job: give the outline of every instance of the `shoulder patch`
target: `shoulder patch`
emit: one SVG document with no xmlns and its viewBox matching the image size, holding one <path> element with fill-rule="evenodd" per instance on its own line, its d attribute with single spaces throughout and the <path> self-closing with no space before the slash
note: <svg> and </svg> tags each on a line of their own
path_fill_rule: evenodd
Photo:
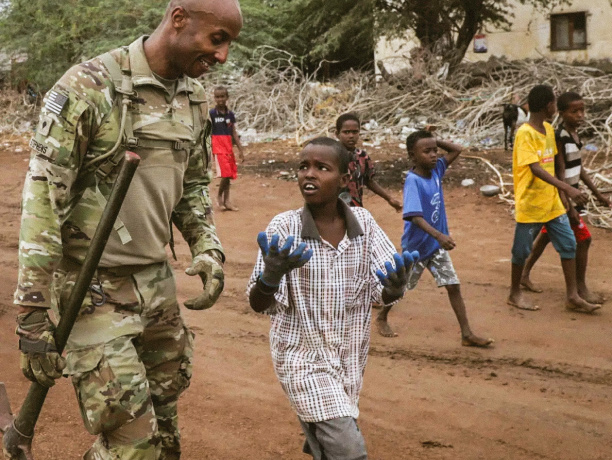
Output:
<svg viewBox="0 0 612 460">
<path fill-rule="evenodd" d="M 49 92 L 49 93 L 46 99 L 45 107 L 48 111 L 57 115 L 60 115 L 61 111 L 68 100 L 68 96 L 57 92 L 53 90 Z"/>
</svg>

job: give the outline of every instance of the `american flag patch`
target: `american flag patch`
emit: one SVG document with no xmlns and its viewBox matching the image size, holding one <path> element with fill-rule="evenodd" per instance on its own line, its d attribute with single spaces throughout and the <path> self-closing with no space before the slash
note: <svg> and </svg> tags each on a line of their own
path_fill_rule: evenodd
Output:
<svg viewBox="0 0 612 460">
<path fill-rule="evenodd" d="M 68 96 L 59 93 L 55 91 L 50 91 L 48 95 L 46 100 L 45 107 L 48 111 L 53 113 L 59 116 L 63 108 L 68 99 Z"/>
</svg>

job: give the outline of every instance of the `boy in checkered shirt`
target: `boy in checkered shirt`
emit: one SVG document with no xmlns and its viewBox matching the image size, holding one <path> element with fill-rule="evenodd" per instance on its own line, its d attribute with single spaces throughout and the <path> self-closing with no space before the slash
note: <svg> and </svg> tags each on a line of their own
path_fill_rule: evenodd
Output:
<svg viewBox="0 0 612 460">
<path fill-rule="evenodd" d="M 359 414 L 358 403 L 370 340 L 371 304 L 375 301 L 387 306 L 395 303 L 403 296 L 407 281 L 407 273 L 418 253 L 396 254 L 393 244 L 364 208 L 351 208 L 338 198 L 340 190 L 347 185 L 349 155 L 341 143 L 329 138 L 318 138 L 309 142 L 301 153 L 298 174 L 298 183 L 306 204 L 303 208 L 278 214 L 258 237 L 260 252 L 247 289 L 251 307 L 258 312 L 265 312 L 271 316 L 270 345 L 275 372 L 299 419 L 306 437 L 304 451 L 317 460 L 327 459 L 360 460 L 367 459 L 366 444 L 355 422 Z"/>
</svg>

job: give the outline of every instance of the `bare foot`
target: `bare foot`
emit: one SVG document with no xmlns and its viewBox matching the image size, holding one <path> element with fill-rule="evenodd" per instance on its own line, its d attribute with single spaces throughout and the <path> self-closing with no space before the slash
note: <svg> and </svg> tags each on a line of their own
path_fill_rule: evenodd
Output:
<svg viewBox="0 0 612 460">
<path fill-rule="evenodd" d="M 473 334 L 468 335 L 470 336 L 463 336 L 461 340 L 462 346 L 473 347 L 480 347 L 485 348 L 490 346 L 495 341 L 490 338 L 485 339 L 477 336 Z"/>
<path fill-rule="evenodd" d="M 379 318 L 376 319 L 376 324 L 379 334 L 383 336 L 384 337 L 396 337 L 398 334 L 393 331 L 390 327 L 387 321 Z"/>
<path fill-rule="evenodd" d="M 218 207 L 219 207 L 221 211 L 226 211 L 227 209 L 227 207 L 219 200 L 217 200 L 216 203 Z"/>
<path fill-rule="evenodd" d="M 580 297 L 589 303 L 594 304 L 603 304 L 605 300 L 604 296 L 600 294 L 591 292 L 592 291 L 586 290 L 588 291 L 578 292 L 578 293 Z"/>
<path fill-rule="evenodd" d="M 231 205 L 226 205 L 225 207 L 227 211 L 239 211 L 239 208 Z"/>
<path fill-rule="evenodd" d="M 570 311 L 581 313 L 591 314 L 601 308 L 601 306 L 587 302 L 586 300 L 580 298 L 578 299 L 568 299 L 566 302 L 566 309 Z"/>
<path fill-rule="evenodd" d="M 543 291 L 542 289 L 535 286 L 530 280 L 531 279 L 521 279 L 521 283 L 520 284 L 522 288 L 528 291 L 536 293 L 542 293 Z"/>
<path fill-rule="evenodd" d="M 534 311 L 540 310 L 539 306 L 530 304 L 531 303 L 526 302 L 521 298 L 513 298 L 509 297 L 507 300 L 507 304 L 519 309 L 523 310 Z"/>
</svg>

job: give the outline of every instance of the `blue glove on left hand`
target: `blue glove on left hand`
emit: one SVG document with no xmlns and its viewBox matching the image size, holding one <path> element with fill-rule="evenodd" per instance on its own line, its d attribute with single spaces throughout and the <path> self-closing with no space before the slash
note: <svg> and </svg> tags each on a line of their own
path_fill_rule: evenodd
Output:
<svg viewBox="0 0 612 460">
<path fill-rule="evenodd" d="M 377 270 L 376 274 L 390 297 L 399 298 L 404 294 L 408 280 L 408 275 L 410 272 L 414 263 L 418 260 L 419 256 L 418 251 L 409 252 L 405 251 L 401 255 L 398 253 L 394 254 L 393 258 L 395 263 L 395 267 L 389 262 L 385 262 L 386 275 L 382 270 Z"/>
<path fill-rule="evenodd" d="M 273 287 L 278 286 L 283 276 L 292 270 L 300 267 L 307 263 L 311 259 L 313 253 L 312 249 L 308 249 L 306 243 L 300 243 L 295 251 L 290 252 L 294 240 L 294 236 L 288 236 L 283 247 L 279 249 L 279 234 L 273 234 L 269 243 L 265 232 L 260 232 L 257 239 L 262 255 L 265 266 L 260 278 L 264 284 Z"/>
</svg>

